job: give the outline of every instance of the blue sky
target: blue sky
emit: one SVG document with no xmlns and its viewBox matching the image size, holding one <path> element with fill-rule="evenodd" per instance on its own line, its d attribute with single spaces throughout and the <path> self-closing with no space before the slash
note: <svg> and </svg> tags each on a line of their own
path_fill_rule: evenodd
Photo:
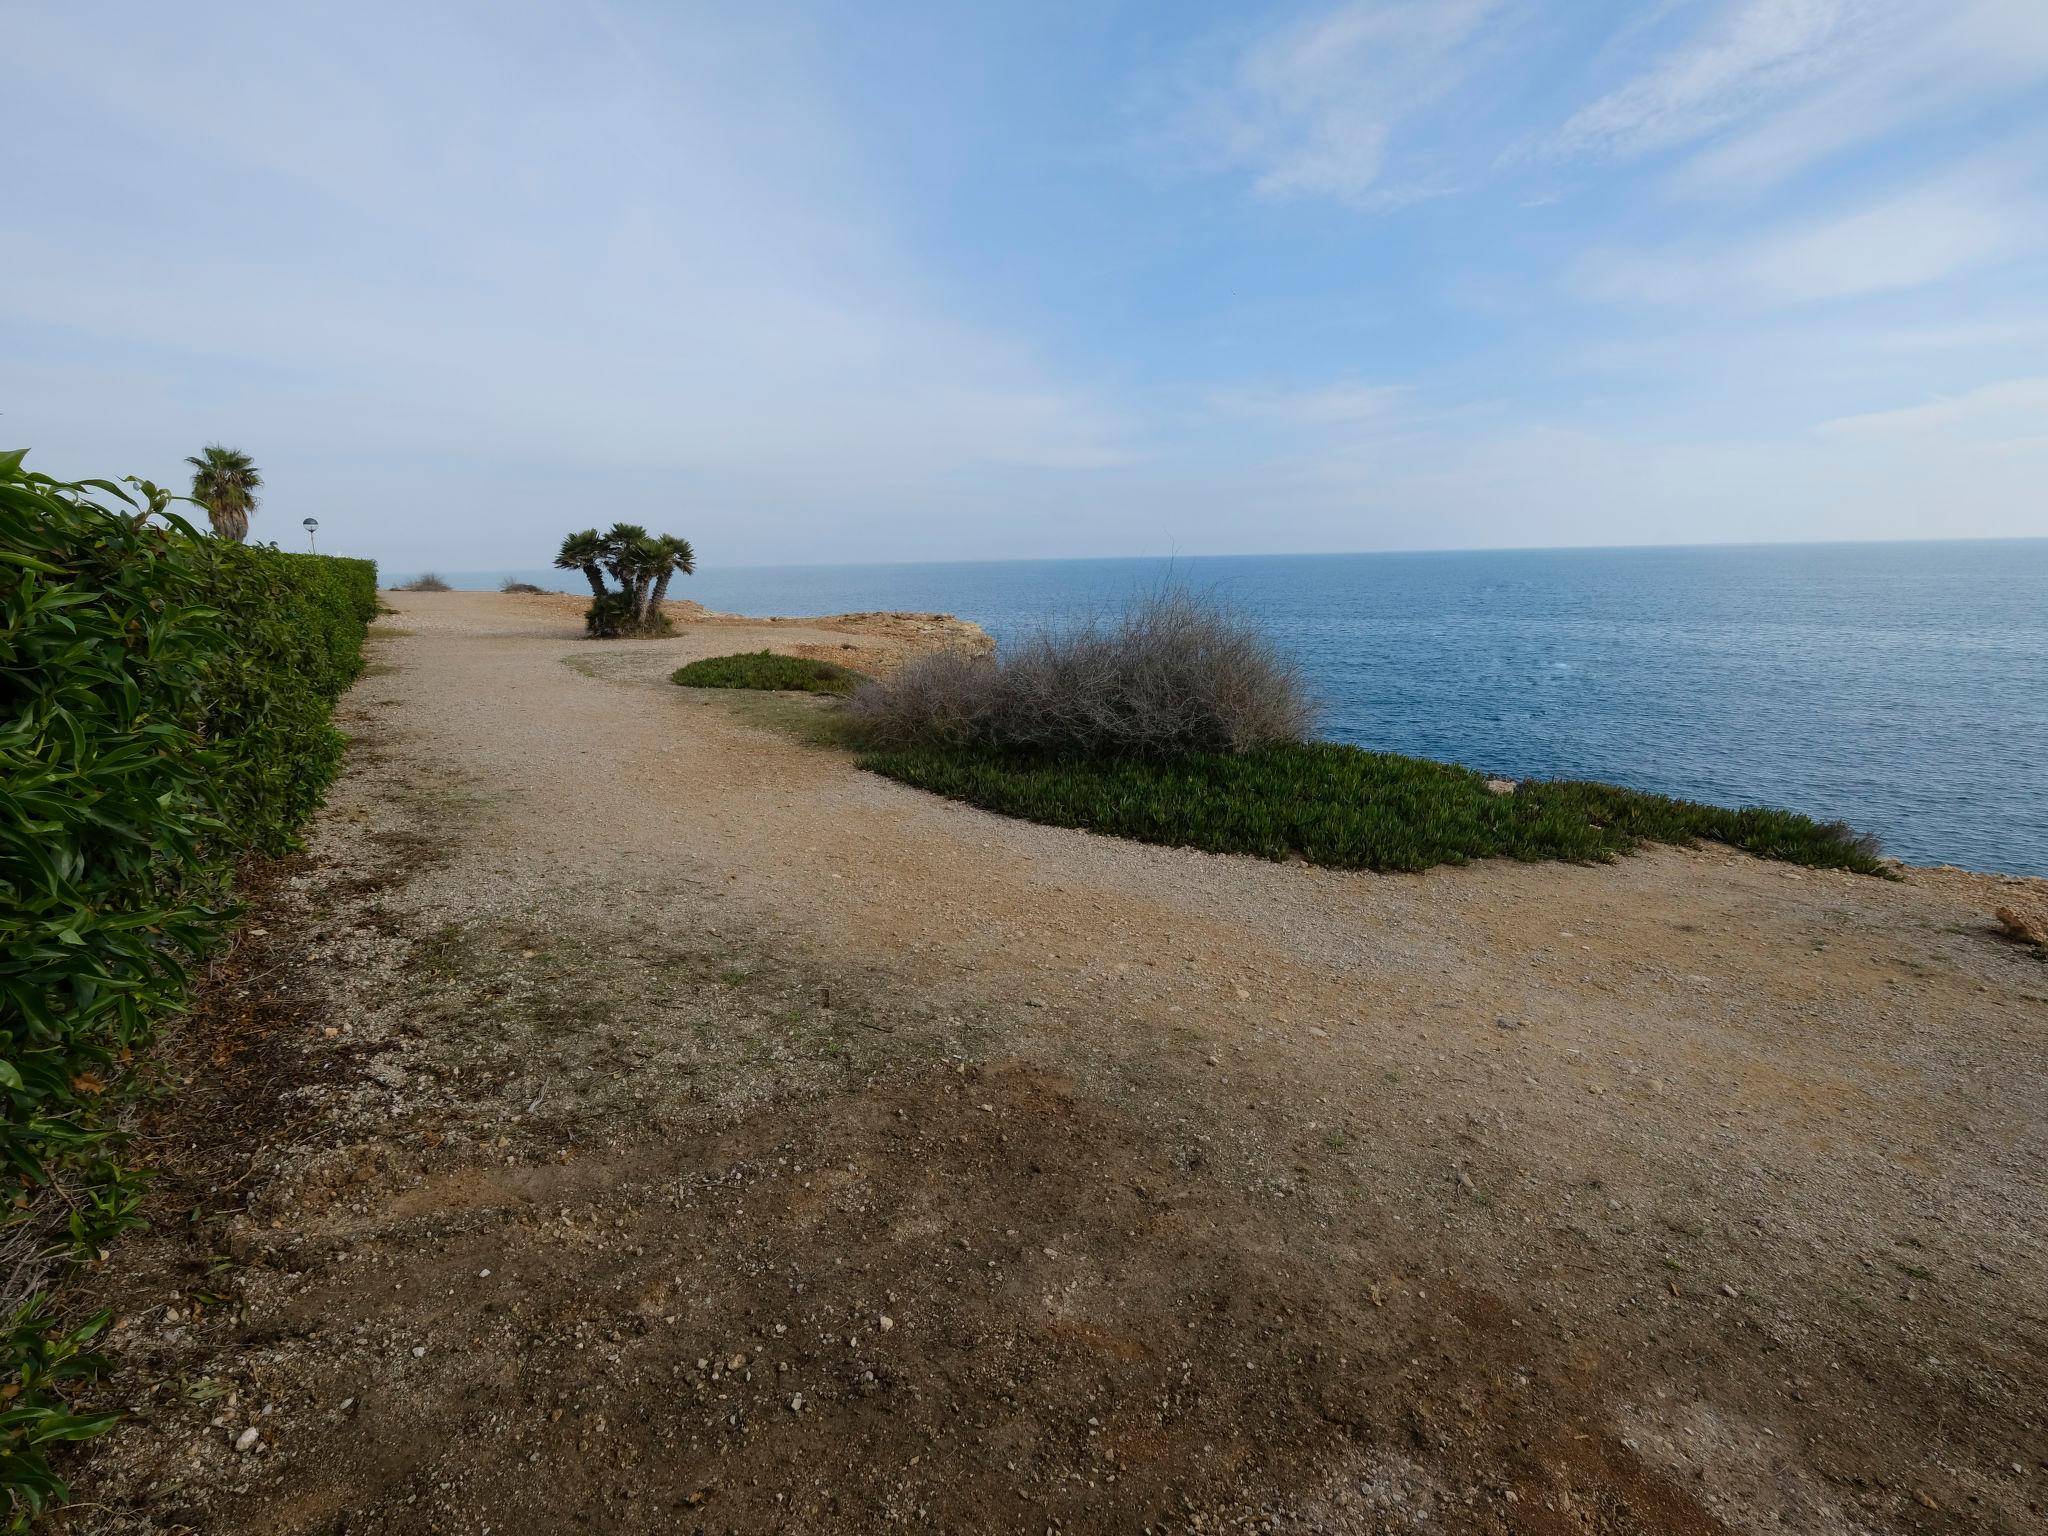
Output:
<svg viewBox="0 0 2048 1536">
<path fill-rule="evenodd" d="M 564 529 L 623 517 L 687 534 L 717 563 L 2048 534 L 2048 4 L 2035 0 L 1351 0 L 1340 4 L 816 3 L 65 4 L 0 0 L 11 70 L 0 104 L 0 161 L 17 213 L 0 255 L 0 439 L 49 473 L 176 476 L 184 455 L 217 438 L 252 451 L 270 480 L 256 535 L 286 538 L 317 515 L 327 544 L 402 568 L 493 569 L 543 564 Z"/>
</svg>

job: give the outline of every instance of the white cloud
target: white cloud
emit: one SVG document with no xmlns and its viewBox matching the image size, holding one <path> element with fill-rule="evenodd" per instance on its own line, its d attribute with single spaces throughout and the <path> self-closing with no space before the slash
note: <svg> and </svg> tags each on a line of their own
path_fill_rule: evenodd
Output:
<svg viewBox="0 0 2048 1536">
<path fill-rule="evenodd" d="M 1552 148 L 1562 154 L 1589 151 L 1627 155 L 1690 140 L 1723 125 L 1776 93 L 1829 73 L 1859 40 L 1858 9 L 1846 0 L 1742 0 L 1719 7 L 1713 24 L 1704 34 L 1665 56 L 1635 80 L 1575 113 L 1559 132 Z"/>
<path fill-rule="evenodd" d="M 2048 474 L 2048 434 L 1987 443 L 1968 434 L 1939 431 L 1868 435 L 1846 442 L 1835 432 L 1769 437 L 1688 435 L 1563 422 L 1541 423 L 1445 437 L 1388 460 L 1363 459 L 1329 470 L 1331 500 L 1351 508 L 1354 525 L 1382 535 L 1377 541 L 1357 536 L 1326 547 L 1515 547 L 1924 538 L 2041 536 L 2037 487 Z"/>
<path fill-rule="evenodd" d="M 1824 423 L 1816 430 L 1825 437 L 1862 440 L 1940 437 L 2018 441 L 2048 446 L 2048 377 L 2029 377 L 1992 383 L 1952 396 L 1941 397 L 1910 406 L 1837 418 Z"/>
<path fill-rule="evenodd" d="M 2001 354 L 2021 350 L 2048 356 L 2048 310 L 2016 306 L 1958 319 L 1936 320 L 1862 332 L 1862 338 L 1875 352 L 1910 355 L 1957 353 Z"/>
<path fill-rule="evenodd" d="M 1272 32 L 1235 52 L 1219 77 L 1196 80 L 1180 116 L 1181 137 L 1212 163 L 1250 174 L 1255 192 L 1271 198 L 1327 197 L 1358 204 L 1386 204 L 1429 195 L 1439 189 L 1427 178 L 1389 178 L 1390 160 L 1403 129 L 1444 99 L 1468 76 L 1485 24 L 1500 12 L 1503 0 L 1351 0 Z"/>
<path fill-rule="evenodd" d="M 2039 215 L 1996 190 L 1970 185 L 1944 184 L 1914 190 L 1836 220 L 1764 237 L 1738 257 L 1733 279 L 1771 303 L 1796 303 L 1917 287 L 2018 253 L 2039 233 Z"/>
<path fill-rule="evenodd" d="M 2048 7 L 2037 0 L 1949 0 L 1917 9 L 1888 28 L 1872 29 L 1879 46 L 1865 46 L 1833 80 L 1704 149 L 1678 171 L 1675 186 L 1688 193 L 1741 193 L 1783 181 L 1839 153 L 1892 136 L 1917 123 L 1932 123 L 2048 80 Z"/>
<path fill-rule="evenodd" d="M 1987 162 L 1901 192 L 1862 208 L 1713 246 L 1682 245 L 1647 251 L 1596 251 L 1581 261 L 1575 278 L 1582 292 L 1605 301 L 1651 305 L 1715 301 L 1751 306 L 1778 307 L 1919 288 L 2037 250 L 2048 241 L 2048 215 L 2031 189 L 2000 164 Z"/>
<path fill-rule="evenodd" d="M 1693 144 L 1701 148 L 1676 170 L 1671 185 L 1690 194 L 1748 191 L 1787 179 L 1834 155 L 2048 79 L 2048 7 L 2039 0 L 1720 0 L 1696 36 L 1653 61 L 1633 79 L 1575 113 L 1548 143 L 1552 155 L 1626 158 Z"/>
</svg>

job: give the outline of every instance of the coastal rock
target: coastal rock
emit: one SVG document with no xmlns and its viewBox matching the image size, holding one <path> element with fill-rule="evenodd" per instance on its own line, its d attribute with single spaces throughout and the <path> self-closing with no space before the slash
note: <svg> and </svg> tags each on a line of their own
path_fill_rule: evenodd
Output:
<svg viewBox="0 0 2048 1536">
<path fill-rule="evenodd" d="M 2040 947 L 2048 948 L 2048 920 L 2009 906 L 2000 906 L 1993 912 L 1996 919 L 2010 938 Z"/>
</svg>

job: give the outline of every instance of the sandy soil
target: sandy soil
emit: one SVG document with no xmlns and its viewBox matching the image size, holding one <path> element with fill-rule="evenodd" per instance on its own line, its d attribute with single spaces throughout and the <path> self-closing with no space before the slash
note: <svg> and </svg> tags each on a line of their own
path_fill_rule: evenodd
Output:
<svg viewBox="0 0 2048 1536">
<path fill-rule="evenodd" d="M 344 713 L 359 747 L 305 854 L 263 874 L 255 920 L 173 1053 L 183 1085 L 147 1129 L 162 1174 L 153 1231 L 129 1240 L 96 1283 L 116 1312 L 124 1427 L 74 1458 L 75 1531 L 333 1532 L 786 1531 L 1762 1532 L 2041 1531 L 2048 1490 L 2047 963 L 1998 935 L 1994 906 L 2048 907 L 2045 883 L 1919 870 L 1896 882 L 1801 871 L 1718 852 L 1655 851 L 1605 867 L 1487 865 L 1386 878 L 1149 848 L 1002 820 L 874 778 L 790 732 L 805 705 L 668 686 L 680 661 L 740 649 L 856 646 L 876 664 L 930 633 L 697 622 L 669 642 L 584 643 L 560 600 L 403 594 Z"/>
</svg>

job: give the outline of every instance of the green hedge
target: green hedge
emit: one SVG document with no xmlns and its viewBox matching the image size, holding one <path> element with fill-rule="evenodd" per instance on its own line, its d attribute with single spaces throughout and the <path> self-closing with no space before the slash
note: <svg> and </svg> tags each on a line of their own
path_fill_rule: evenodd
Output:
<svg viewBox="0 0 2048 1536">
<path fill-rule="evenodd" d="M 277 855 L 295 846 L 295 832 L 314 811 L 339 768 L 344 740 L 329 722 L 333 703 L 361 673 L 363 635 L 378 609 L 375 563 L 205 541 L 215 560 L 208 600 L 219 610 L 223 644 L 211 670 L 206 701 L 209 733 L 224 750 L 218 778 L 219 807 L 226 821 L 244 836 L 240 851 Z"/>
<path fill-rule="evenodd" d="M 331 704 L 361 671 L 363 634 L 377 607 L 373 564 L 222 543 L 168 512 L 171 497 L 142 482 L 61 484 L 23 469 L 21 453 L 0 454 L 0 1169 L 11 1183 L 0 1209 L 0 1232 L 21 1261 L 4 1279 L 19 1339 L 43 1339 L 41 1356 L 0 1345 L 17 1391 L 0 1414 L 0 1478 L 20 1519 L 57 1492 L 39 1445 L 90 1431 L 36 1385 L 49 1377 L 45 1300 L 29 1293 L 54 1257 L 86 1255 L 135 1219 L 136 1181 L 121 1167 L 110 1108 L 161 1021 L 188 1001 L 191 964 L 223 934 L 232 916 L 231 871 L 243 856 L 286 852 L 338 769 L 344 742 L 331 723 Z M 38 1198 L 56 1184 L 63 1199 Z"/>
</svg>

